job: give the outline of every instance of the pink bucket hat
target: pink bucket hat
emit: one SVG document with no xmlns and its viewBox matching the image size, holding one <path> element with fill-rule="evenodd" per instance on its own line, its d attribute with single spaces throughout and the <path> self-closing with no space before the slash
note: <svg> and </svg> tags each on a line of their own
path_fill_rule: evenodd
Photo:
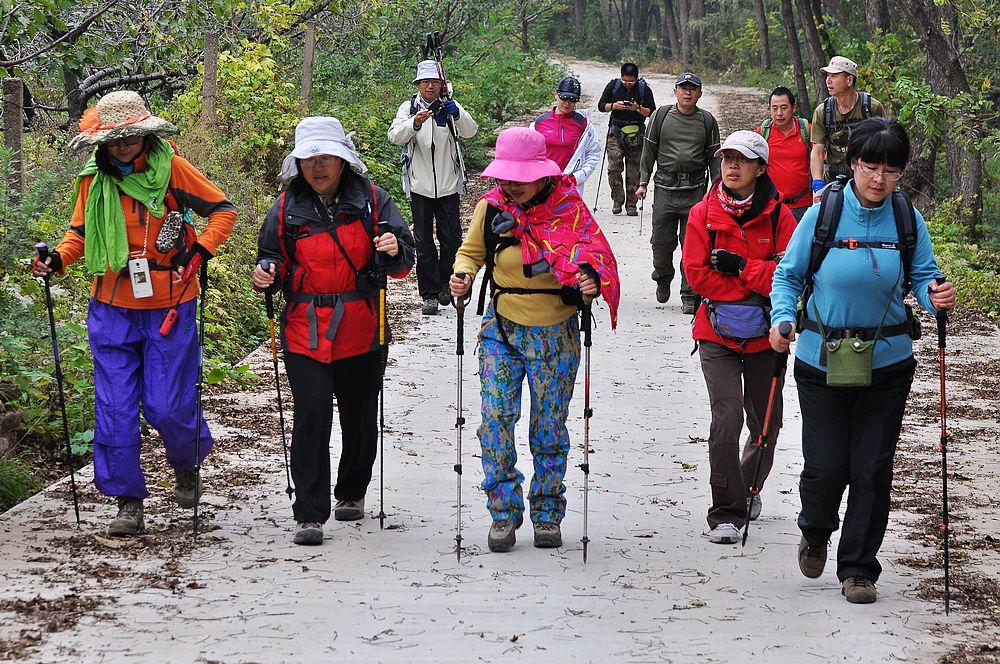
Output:
<svg viewBox="0 0 1000 664">
<path fill-rule="evenodd" d="M 545 140 L 541 133 L 526 127 L 513 127 L 502 131 L 497 139 L 494 159 L 481 174 L 482 178 L 493 178 L 518 182 L 532 182 L 544 177 L 561 175 L 562 171 L 555 162 L 547 158 Z"/>
</svg>

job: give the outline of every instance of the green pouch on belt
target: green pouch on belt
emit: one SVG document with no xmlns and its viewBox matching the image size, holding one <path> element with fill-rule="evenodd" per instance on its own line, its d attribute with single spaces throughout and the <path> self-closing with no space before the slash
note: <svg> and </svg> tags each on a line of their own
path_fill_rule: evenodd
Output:
<svg viewBox="0 0 1000 664">
<path fill-rule="evenodd" d="M 865 387 L 870 386 L 874 345 L 875 341 L 865 341 L 857 337 L 825 342 L 827 366 L 827 385 L 838 387 Z"/>
<path fill-rule="evenodd" d="M 630 147 L 637 147 L 641 145 L 642 133 L 642 125 L 625 125 L 620 128 L 622 139 L 625 144 Z"/>
</svg>

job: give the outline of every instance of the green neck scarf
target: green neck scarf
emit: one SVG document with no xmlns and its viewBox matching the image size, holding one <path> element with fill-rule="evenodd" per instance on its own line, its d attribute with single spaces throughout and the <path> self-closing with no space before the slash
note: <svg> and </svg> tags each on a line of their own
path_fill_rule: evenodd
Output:
<svg viewBox="0 0 1000 664">
<path fill-rule="evenodd" d="M 87 163 L 77 178 L 77 197 L 82 176 L 95 175 L 90 187 L 85 209 L 85 252 L 87 274 L 104 274 L 109 268 L 116 273 L 125 268 L 129 255 L 129 247 L 124 215 L 119 192 L 126 194 L 147 208 L 151 214 L 157 217 L 163 216 L 165 196 L 171 173 L 171 162 L 174 152 L 167 142 L 154 136 L 149 136 L 150 147 L 146 155 L 147 166 L 145 170 L 125 175 L 120 179 L 110 176 L 99 170 L 96 164 L 96 152 Z"/>
</svg>

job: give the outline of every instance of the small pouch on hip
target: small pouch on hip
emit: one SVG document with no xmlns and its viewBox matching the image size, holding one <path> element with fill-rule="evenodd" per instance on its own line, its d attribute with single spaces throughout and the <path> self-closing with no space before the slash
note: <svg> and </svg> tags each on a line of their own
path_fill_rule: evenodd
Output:
<svg viewBox="0 0 1000 664">
<path fill-rule="evenodd" d="M 871 385 L 871 376 L 874 345 L 875 341 L 865 341 L 857 337 L 852 337 L 833 341 L 824 342 L 825 346 L 827 366 L 827 385 L 835 387 L 866 387 Z"/>
<path fill-rule="evenodd" d="M 642 132 L 642 125 L 626 125 L 621 127 L 620 131 L 624 144 L 630 147 L 637 147 L 641 144 Z"/>
</svg>

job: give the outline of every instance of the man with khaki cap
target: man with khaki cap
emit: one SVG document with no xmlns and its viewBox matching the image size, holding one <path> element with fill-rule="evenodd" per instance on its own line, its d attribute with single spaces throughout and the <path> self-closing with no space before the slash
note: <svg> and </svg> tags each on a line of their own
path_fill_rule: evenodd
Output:
<svg viewBox="0 0 1000 664">
<path fill-rule="evenodd" d="M 866 92 L 856 90 L 858 68 L 855 62 L 843 56 L 835 56 L 821 71 L 826 72 L 826 84 L 830 97 L 816 107 L 812 122 L 810 168 L 815 203 L 819 201 L 821 190 L 839 175 L 850 175 L 849 166 L 846 162 L 847 145 L 854 125 L 869 117 L 887 117 L 883 105 Z"/>
<path fill-rule="evenodd" d="M 458 139 L 472 138 L 478 130 L 478 125 L 464 108 L 450 96 L 450 90 L 434 60 L 425 60 L 418 63 L 413 84 L 418 91 L 400 105 L 388 133 L 388 140 L 404 149 L 401 159 L 404 190 L 410 202 L 417 255 L 416 269 L 419 295 L 424 303 L 421 312 L 426 315 L 437 314 L 439 303 L 443 305 L 450 301 L 447 284 L 452 271 L 456 252 L 462 241 L 459 213 L 459 197 L 465 190 L 465 170 Z M 434 242 L 435 230 L 440 251 Z"/>
</svg>

